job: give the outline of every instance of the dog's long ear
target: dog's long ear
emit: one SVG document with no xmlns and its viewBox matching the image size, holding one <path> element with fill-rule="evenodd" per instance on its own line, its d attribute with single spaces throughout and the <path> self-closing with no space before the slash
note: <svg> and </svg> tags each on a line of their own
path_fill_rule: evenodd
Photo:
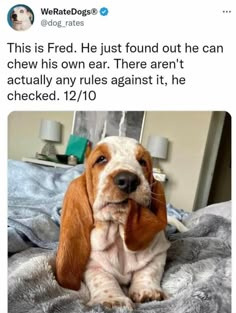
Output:
<svg viewBox="0 0 236 313">
<path fill-rule="evenodd" d="M 125 242 L 128 249 L 133 251 L 142 250 L 146 248 L 154 238 L 156 234 L 165 228 L 167 224 L 166 204 L 165 199 L 163 188 L 160 182 L 153 180 L 152 187 L 152 199 L 150 208 L 142 207 L 138 205 L 135 201 L 129 200 L 130 211 L 127 220 L 125 227 Z"/>
<path fill-rule="evenodd" d="M 71 183 L 66 193 L 64 200 L 61 220 L 59 244 L 56 259 L 56 274 L 57 280 L 62 287 L 77 290 L 79 289 L 82 277 L 91 251 L 90 240 L 90 235 L 93 225 L 93 220 L 92 213 L 87 194 L 85 173 Z"/>
<path fill-rule="evenodd" d="M 31 13 L 28 9 L 27 12 L 27 14 L 32 25 L 33 19 L 32 11 Z"/>
</svg>

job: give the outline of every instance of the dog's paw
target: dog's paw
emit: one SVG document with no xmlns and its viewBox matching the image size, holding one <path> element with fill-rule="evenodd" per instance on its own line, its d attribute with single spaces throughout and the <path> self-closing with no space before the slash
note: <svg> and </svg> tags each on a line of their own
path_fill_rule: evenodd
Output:
<svg viewBox="0 0 236 313">
<path fill-rule="evenodd" d="M 135 305 L 134 304 L 131 300 L 130 298 L 123 296 L 108 295 L 106 298 L 100 299 L 91 299 L 88 304 L 90 306 L 97 305 L 95 304 L 100 304 L 108 308 L 121 307 L 127 307 L 129 311 L 131 311 L 133 310 Z"/>
<path fill-rule="evenodd" d="M 154 300 L 159 301 L 167 299 L 167 297 L 163 291 L 155 289 L 142 289 L 144 290 L 135 291 L 131 291 L 130 294 L 129 293 L 131 299 L 136 303 L 141 303 L 145 302 L 154 301 Z"/>
</svg>

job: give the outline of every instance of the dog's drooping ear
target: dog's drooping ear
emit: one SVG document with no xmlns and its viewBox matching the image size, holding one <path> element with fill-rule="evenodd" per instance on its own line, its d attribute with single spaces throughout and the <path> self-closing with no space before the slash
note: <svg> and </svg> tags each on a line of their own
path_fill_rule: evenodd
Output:
<svg viewBox="0 0 236 313">
<path fill-rule="evenodd" d="M 90 234 L 93 227 L 93 220 L 92 213 L 87 194 L 86 181 L 84 173 L 83 175 L 71 182 L 64 199 L 61 221 L 59 244 L 56 259 L 56 277 L 58 282 L 62 287 L 77 290 L 79 289 L 83 274 L 90 255 L 91 248 L 90 241 Z"/>
<path fill-rule="evenodd" d="M 28 9 L 27 12 L 27 14 L 32 25 L 33 19 L 32 11 L 31 13 Z"/>
<path fill-rule="evenodd" d="M 154 238 L 157 233 L 161 231 L 166 227 L 167 223 L 166 203 L 163 188 L 160 182 L 154 181 L 152 184 L 152 197 L 151 204 L 150 208 L 142 207 L 134 201 L 130 199 L 129 202 L 130 209 L 128 217 L 126 222 L 125 229 L 125 243 L 128 249 L 134 251 L 142 250 L 146 248 Z"/>
</svg>

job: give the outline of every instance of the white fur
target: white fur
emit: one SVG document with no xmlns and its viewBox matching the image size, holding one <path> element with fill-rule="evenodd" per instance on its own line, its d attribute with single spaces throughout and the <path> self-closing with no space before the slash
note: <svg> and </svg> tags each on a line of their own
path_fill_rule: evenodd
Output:
<svg viewBox="0 0 236 313">
<path fill-rule="evenodd" d="M 140 180 L 140 184 L 135 191 L 128 196 L 141 204 L 146 205 L 149 203 L 151 195 L 150 187 L 135 156 L 135 152 L 138 144 L 136 140 L 123 137 L 111 137 L 103 139 L 100 143 L 107 143 L 111 159 L 106 165 L 99 178 L 97 197 L 96 197 L 93 208 L 95 221 L 95 227 L 92 231 L 91 236 L 91 245 L 92 249 L 89 261 L 84 275 L 84 279 L 90 291 L 91 296 L 90 305 L 101 303 L 111 306 L 122 305 L 126 306 L 131 310 L 133 307 L 133 303 L 130 297 L 134 299 L 138 302 L 144 295 L 148 294 L 152 297 L 153 294 L 161 293 L 160 283 L 163 273 L 166 257 L 166 252 L 170 245 L 166 239 L 163 231 L 159 232 L 148 247 L 145 250 L 134 252 L 128 250 L 124 242 L 124 226 L 127 215 L 127 207 L 122 205 L 120 208 L 116 205 L 104 205 L 108 202 L 122 200 L 113 198 L 113 194 L 109 192 L 107 177 L 114 171 L 119 170 L 127 170 L 138 175 Z M 131 284 L 127 294 L 125 294 L 121 286 Z"/>
<path fill-rule="evenodd" d="M 22 31 L 26 30 L 31 27 L 32 23 L 32 15 L 25 7 L 19 6 L 20 7 L 15 7 L 11 14 L 11 20 L 13 24 L 13 28 L 18 31 Z M 13 15 L 16 14 L 16 18 L 13 18 Z"/>
<path fill-rule="evenodd" d="M 184 232 L 188 231 L 188 228 L 182 223 L 177 219 L 175 217 L 171 216 L 167 216 L 168 220 L 168 224 L 175 226 L 179 232 Z"/>
</svg>

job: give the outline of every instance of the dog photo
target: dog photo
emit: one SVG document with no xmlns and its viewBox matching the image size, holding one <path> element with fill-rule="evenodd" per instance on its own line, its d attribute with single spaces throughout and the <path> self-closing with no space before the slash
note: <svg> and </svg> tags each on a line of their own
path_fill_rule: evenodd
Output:
<svg viewBox="0 0 236 313">
<path fill-rule="evenodd" d="M 89 313 L 94 312 L 135 313 L 230 312 L 231 304 L 231 116 L 225 111 L 202 111 L 92 112 L 20 111 L 11 113 L 8 118 L 8 268 L 8 312 L 65 312 Z"/>
<path fill-rule="evenodd" d="M 32 11 L 28 6 L 22 5 L 17 5 L 10 9 L 10 10 L 8 14 L 8 20 L 9 24 L 14 30 L 19 31 L 24 31 L 30 28 L 32 25 L 34 21 L 34 15 Z"/>
</svg>

